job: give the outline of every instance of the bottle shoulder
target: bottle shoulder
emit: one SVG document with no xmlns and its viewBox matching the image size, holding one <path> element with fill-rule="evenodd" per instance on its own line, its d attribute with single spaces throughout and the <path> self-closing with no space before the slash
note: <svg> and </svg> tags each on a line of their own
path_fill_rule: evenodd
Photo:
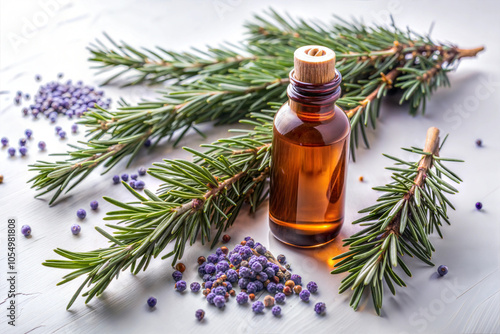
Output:
<svg viewBox="0 0 500 334">
<path fill-rule="evenodd" d="M 348 137 L 350 130 L 350 122 L 344 111 L 336 105 L 334 114 L 329 118 L 319 121 L 306 121 L 300 118 L 290 107 L 287 102 L 280 108 L 275 117 L 274 124 L 274 129 L 275 135 L 283 137 L 287 140 L 296 144 L 305 146 L 326 145 L 340 141 Z"/>
</svg>

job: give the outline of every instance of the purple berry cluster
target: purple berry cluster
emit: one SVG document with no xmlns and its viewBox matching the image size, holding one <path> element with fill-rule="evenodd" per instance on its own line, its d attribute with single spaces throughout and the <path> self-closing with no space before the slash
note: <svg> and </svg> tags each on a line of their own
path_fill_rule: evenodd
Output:
<svg viewBox="0 0 500 334">
<path fill-rule="evenodd" d="M 142 167 L 141 166 L 138 170 L 137 174 L 133 174 L 129 175 L 125 173 L 120 176 L 121 175 L 114 175 L 112 179 L 114 184 L 118 184 L 120 183 L 120 179 L 125 182 L 129 181 L 129 177 L 131 179 L 129 183 L 130 187 L 137 190 L 143 190 L 145 187 L 145 182 L 141 180 L 137 180 L 139 176 L 144 176 L 147 172 L 146 168 Z"/>
<path fill-rule="evenodd" d="M 236 302 L 240 305 L 246 304 L 250 301 L 254 301 L 251 307 L 254 313 L 264 313 L 265 308 L 272 308 L 271 313 L 278 318 L 281 314 L 281 307 L 275 304 L 283 304 L 288 296 L 294 293 L 298 295 L 302 301 L 308 302 L 312 293 L 317 292 L 319 286 L 314 282 L 309 282 L 306 289 L 302 289 L 302 277 L 296 274 L 292 274 L 281 265 L 287 262 L 284 255 L 280 255 L 278 262 L 264 246 L 250 237 L 246 237 L 242 242 L 234 247 L 231 251 L 226 247 L 217 248 L 216 252 L 207 256 L 198 258 L 198 273 L 203 280 L 203 293 L 208 303 L 223 309 L 231 296 L 236 296 Z M 269 293 L 262 301 L 256 300 L 256 293 Z M 241 292 L 236 294 L 235 288 L 240 288 Z"/>
<path fill-rule="evenodd" d="M 59 115 L 64 115 L 69 118 L 80 117 L 86 112 L 88 108 L 93 108 L 96 104 L 101 107 L 108 109 L 112 100 L 104 98 L 104 92 L 96 89 L 96 88 L 88 85 L 84 85 L 82 81 L 74 83 L 69 79 L 67 82 L 53 81 L 40 86 L 38 91 L 34 97 L 33 102 L 28 108 L 23 108 L 23 114 L 26 115 L 30 114 L 35 118 L 41 115 L 45 115 L 52 122 L 56 122 Z M 14 100 L 16 106 L 21 104 L 22 92 L 18 92 Z M 30 98 L 29 94 L 26 94 L 24 99 L 29 100 Z"/>
</svg>

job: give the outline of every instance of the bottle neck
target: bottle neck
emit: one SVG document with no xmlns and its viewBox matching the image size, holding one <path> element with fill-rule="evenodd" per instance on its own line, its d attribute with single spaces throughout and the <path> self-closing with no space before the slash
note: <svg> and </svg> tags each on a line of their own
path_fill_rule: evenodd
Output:
<svg viewBox="0 0 500 334">
<path fill-rule="evenodd" d="M 335 102 L 339 99 L 341 92 L 340 84 L 342 80 L 340 72 L 336 69 L 336 73 L 335 77 L 332 81 L 322 84 L 312 84 L 299 81 L 295 78 L 293 69 L 289 74 L 290 82 L 287 89 L 287 94 L 289 98 L 289 104 L 291 109 L 302 119 L 308 121 L 320 121 L 332 117 L 335 111 Z"/>
</svg>

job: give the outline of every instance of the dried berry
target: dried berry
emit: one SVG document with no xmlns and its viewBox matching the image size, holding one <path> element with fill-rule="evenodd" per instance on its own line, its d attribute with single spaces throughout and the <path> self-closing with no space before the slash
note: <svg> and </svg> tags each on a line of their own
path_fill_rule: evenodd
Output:
<svg viewBox="0 0 500 334">
<path fill-rule="evenodd" d="M 318 284 L 313 281 L 312 281 L 307 284 L 307 289 L 312 293 L 316 293 L 318 289 Z"/>
<path fill-rule="evenodd" d="M 205 315 L 205 311 L 201 309 L 198 309 L 195 313 L 195 317 L 196 317 L 198 321 L 202 321 L 203 320 Z"/>
<path fill-rule="evenodd" d="M 271 295 L 266 295 L 268 296 L 264 297 L 263 304 L 264 302 L 265 307 L 270 307 L 274 306 L 275 302 L 275 301 L 274 297 L 270 296 Z"/>
<path fill-rule="evenodd" d="M 295 286 L 294 286 L 293 290 L 296 294 L 300 294 L 300 293 L 302 290 L 302 286 L 298 285 L 297 285 Z"/>
<path fill-rule="evenodd" d="M 46 143 L 44 141 L 40 141 L 38 144 L 39 149 L 43 151 L 46 149 Z"/>
<path fill-rule="evenodd" d="M 292 294 L 292 290 L 289 286 L 285 286 L 283 290 L 283 292 L 286 296 L 290 296 Z"/>
<path fill-rule="evenodd" d="M 151 298 L 148 298 L 147 303 L 150 308 L 151 308 L 155 307 L 157 303 L 157 299 L 153 297 L 149 297 Z"/>
<path fill-rule="evenodd" d="M 181 272 L 182 273 L 186 270 L 186 266 L 182 263 L 180 263 L 180 262 L 176 264 L 175 269 Z"/>
<path fill-rule="evenodd" d="M 482 145 L 482 140 L 481 139 L 477 139 L 476 141 L 476 145 L 479 147 L 483 146 Z"/>
<path fill-rule="evenodd" d="M 229 253 L 229 249 L 227 247 L 223 246 L 221 247 L 220 248 L 222 253 L 226 255 Z"/>
<path fill-rule="evenodd" d="M 255 294 L 251 293 L 248 295 L 249 299 L 253 301 L 255 298 Z"/>
<path fill-rule="evenodd" d="M 197 259 L 199 265 L 204 264 L 202 263 L 206 262 L 206 258 L 203 256 L 198 257 L 198 261 Z"/>
<path fill-rule="evenodd" d="M 28 225 L 23 225 L 21 228 L 21 232 L 25 237 L 29 237 L 31 234 L 31 227 Z"/>
<path fill-rule="evenodd" d="M 98 206 L 98 202 L 94 200 L 95 201 L 91 201 L 90 204 L 90 206 L 92 210 L 97 210 Z"/>
<path fill-rule="evenodd" d="M 4 177 L 4 176 L 0 174 L 0 184 L 3 183 Z"/>
<path fill-rule="evenodd" d="M 182 280 L 183 276 L 182 272 L 177 270 L 172 273 L 172 278 L 173 276 L 174 281 L 178 282 L 178 281 Z"/>
<path fill-rule="evenodd" d="M 286 259 L 285 255 L 281 254 L 277 256 L 277 261 L 281 264 L 286 264 Z"/>
<path fill-rule="evenodd" d="M 306 289 L 305 289 L 301 291 L 299 295 L 300 299 L 305 302 L 308 302 L 310 297 L 310 292 Z"/>
<path fill-rule="evenodd" d="M 229 235 L 225 234 L 224 236 L 223 234 L 222 240 L 224 243 L 228 243 L 230 241 L 231 237 Z"/>
<path fill-rule="evenodd" d="M 294 288 L 295 284 L 295 282 L 291 280 L 289 280 L 285 282 L 285 286 L 290 287 L 292 289 Z"/>
<path fill-rule="evenodd" d="M 261 301 L 257 301 L 252 304 L 252 311 L 255 313 L 262 313 L 265 307 L 263 303 Z"/>
<path fill-rule="evenodd" d="M 326 311 L 326 307 L 325 303 L 321 302 L 317 302 L 319 303 L 316 303 L 314 309 L 317 314 L 322 314 Z"/>
<path fill-rule="evenodd" d="M 364 177 L 362 176 L 360 176 L 359 179 L 360 182 L 363 182 L 364 181 Z"/>
<path fill-rule="evenodd" d="M 84 209 L 81 209 L 77 210 L 77 217 L 81 219 L 84 219 L 86 216 L 86 211 Z"/>
<path fill-rule="evenodd" d="M 190 284 L 190 287 L 191 291 L 196 292 L 197 292 L 201 289 L 201 285 L 198 282 L 194 282 Z"/>
<path fill-rule="evenodd" d="M 448 272 L 448 267 L 444 265 L 440 265 L 437 270 L 438 274 L 441 276 L 445 276 Z"/>
<path fill-rule="evenodd" d="M 174 286 L 177 291 L 181 292 L 185 291 L 187 287 L 187 283 L 185 281 L 181 280 L 180 280 L 176 282 L 175 286 Z"/>
<path fill-rule="evenodd" d="M 281 292 L 278 292 L 275 296 L 275 302 L 278 303 L 284 303 L 286 298 L 285 294 Z"/>
<path fill-rule="evenodd" d="M 71 227 L 71 231 L 73 235 L 77 235 L 79 234 L 81 230 L 81 226 L 77 224 L 73 224 Z"/>
</svg>

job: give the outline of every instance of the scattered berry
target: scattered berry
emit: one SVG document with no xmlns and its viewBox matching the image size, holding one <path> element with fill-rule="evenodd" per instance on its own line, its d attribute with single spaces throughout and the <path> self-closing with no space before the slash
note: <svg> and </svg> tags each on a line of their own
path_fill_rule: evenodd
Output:
<svg viewBox="0 0 500 334">
<path fill-rule="evenodd" d="M 222 295 L 216 295 L 213 300 L 215 306 L 219 308 L 223 308 L 225 305 L 226 300 L 224 296 Z"/>
<path fill-rule="evenodd" d="M 186 270 L 186 266 L 182 263 L 180 263 L 180 262 L 176 264 L 175 269 L 181 272 L 182 273 Z"/>
<path fill-rule="evenodd" d="M 46 143 L 44 141 L 40 141 L 38 144 L 39 149 L 43 151 L 46 149 Z"/>
<path fill-rule="evenodd" d="M 482 145 L 482 140 L 481 139 L 477 139 L 475 143 L 476 143 L 476 146 L 481 147 Z"/>
<path fill-rule="evenodd" d="M 26 145 L 27 141 L 25 138 L 21 138 L 19 141 L 19 145 L 22 147 Z"/>
<path fill-rule="evenodd" d="M 0 176 L 0 184 L 3 183 L 4 177 L 1 173 Z"/>
<path fill-rule="evenodd" d="M 73 235 L 77 235 L 79 234 L 81 230 L 81 226 L 77 224 L 73 224 L 71 227 L 71 231 Z"/>
<path fill-rule="evenodd" d="M 56 134 L 58 134 L 62 131 L 62 127 L 60 126 L 56 126 L 55 128 Z"/>
<path fill-rule="evenodd" d="M 295 286 L 294 286 L 293 290 L 296 294 L 300 294 L 301 290 L 302 292 L 302 287 L 301 285 L 297 285 Z"/>
<path fill-rule="evenodd" d="M 25 132 L 26 137 L 29 139 L 31 138 L 33 133 L 32 130 L 28 129 L 26 129 Z"/>
<path fill-rule="evenodd" d="M 265 307 L 270 307 L 274 306 L 275 302 L 274 296 L 273 298 L 271 295 L 266 295 L 268 296 L 264 297 L 263 304 L 264 302 Z"/>
<path fill-rule="evenodd" d="M 307 289 L 312 293 L 316 293 L 318 289 L 318 284 L 313 281 L 312 281 L 307 284 Z"/>
<path fill-rule="evenodd" d="M 317 302 L 319 303 L 316 303 L 314 309 L 317 314 L 322 314 L 326 311 L 326 307 L 325 303 L 321 302 Z"/>
<path fill-rule="evenodd" d="M 144 146 L 146 147 L 150 147 L 151 145 L 151 141 L 152 140 L 148 139 L 144 142 Z"/>
<path fill-rule="evenodd" d="M 25 156 L 27 153 L 27 148 L 24 146 L 23 146 L 19 148 L 19 153 L 20 151 L 21 156 Z"/>
<path fill-rule="evenodd" d="M 279 317 L 281 314 L 281 307 L 277 305 L 272 308 L 272 313 L 275 317 Z"/>
<path fill-rule="evenodd" d="M 120 176 L 118 175 L 114 175 L 113 178 L 113 183 L 116 184 L 120 183 Z"/>
<path fill-rule="evenodd" d="M 277 260 L 280 264 L 284 264 L 286 263 L 286 259 L 285 255 L 281 254 L 277 256 Z"/>
<path fill-rule="evenodd" d="M 481 202 L 477 202 L 475 205 L 475 206 L 477 210 L 481 210 L 483 206 Z"/>
<path fill-rule="evenodd" d="M 310 292 L 306 289 L 305 289 L 301 291 L 299 295 L 300 299 L 305 302 L 308 302 L 310 297 Z"/>
<path fill-rule="evenodd" d="M 201 289 L 201 285 L 198 282 L 194 282 L 190 284 L 190 287 L 191 291 L 196 292 L 197 292 Z"/>
<path fill-rule="evenodd" d="M 122 174 L 121 177 L 121 179 L 126 182 L 127 180 L 128 182 L 129 176 L 129 175 L 125 173 L 126 174 Z"/>
<path fill-rule="evenodd" d="M 231 237 L 229 235 L 225 234 L 224 236 L 223 234 L 222 240 L 224 243 L 228 243 L 231 239 Z"/>
<path fill-rule="evenodd" d="M 300 276 L 296 274 L 292 274 L 290 278 L 290 280 L 295 281 L 293 282 L 297 285 L 301 285 L 302 283 L 301 278 L 302 280 L 301 276 Z"/>
<path fill-rule="evenodd" d="M 249 298 L 246 292 L 241 292 L 236 296 L 236 300 L 238 304 L 242 305 L 247 303 Z"/>
<path fill-rule="evenodd" d="M 202 265 L 205 261 L 206 263 L 206 258 L 203 256 L 198 257 L 198 261 L 197 259 L 199 265 Z"/>
<path fill-rule="evenodd" d="M 4 137 L 1 139 L 1 142 L 2 146 L 5 146 L 3 147 L 7 146 L 9 141 L 8 142 L 8 138 Z"/>
<path fill-rule="evenodd" d="M 11 147 L 8 149 L 8 154 L 12 157 L 14 157 L 16 152 L 15 148 Z"/>
<path fill-rule="evenodd" d="M 41 81 L 41 79 L 42 79 L 40 75 L 37 74 L 35 77 L 36 82 L 37 81 Z"/>
<path fill-rule="evenodd" d="M 84 209 L 81 209 L 77 210 L 77 217 L 81 219 L 84 219 L 86 216 L 86 211 Z"/>
<path fill-rule="evenodd" d="M 204 310 L 200 309 L 198 309 L 195 313 L 195 315 L 198 321 L 202 321 L 205 315 L 205 314 Z"/>
<path fill-rule="evenodd" d="M 63 73 L 58 73 L 57 77 L 60 79 L 63 77 Z"/>
<path fill-rule="evenodd" d="M 438 274 L 441 276 L 445 276 L 448 272 L 448 267 L 444 265 L 440 265 L 437 270 Z"/>
<path fill-rule="evenodd" d="M 181 272 L 177 270 L 172 273 L 172 275 L 173 279 L 177 282 L 181 280 L 182 280 L 183 276 L 182 272 Z"/>
<path fill-rule="evenodd" d="M 252 304 L 252 311 L 255 313 L 261 313 L 263 312 L 265 307 L 263 303 L 261 301 L 257 301 Z"/>
<path fill-rule="evenodd" d="M 360 182 L 363 182 L 364 181 L 364 177 L 362 176 L 360 176 L 359 179 Z"/>
<path fill-rule="evenodd" d="M 77 133 L 78 131 L 78 125 L 76 124 L 72 124 L 71 129 L 72 133 Z M 72 117 L 71 115 L 70 119 Z"/>
<path fill-rule="evenodd" d="M 31 227 L 28 225 L 23 225 L 21 228 L 21 232 L 25 237 L 29 237 L 31 234 Z"/>
<path fill-rule="evenodd" d="M 66 137 L 66 132 L 62 130 L 62 131 L 59 132 L 59 136 L 61 139 L 65 139 Z"/>
<path fill-rule="evenodd" d="M 292 295 L 292 290 L 289 286 L 285 286 L 283 290 L 283 293 L 287 296 L 288 296 Z"/>
<path fill-rule="evenodd" d="M 91 201 L 90 204 L 90 206 L 92 210 L 97 210 L 98 206 L 98 202 L 94 200 L 95 201 Z"/>
<path fill-rule="evenodd" d="M 187 287 L 187 283 L 185 281 L 181 280 L 180 280 L 176 282 L 175 286 L 174 286 L 177 291 L 181 292 L 185 291 Z"/>
<path fill-rule="evenodd" d="M 285 302 L 286 297 L 284 293 L 280 292 L 276 294 L 274 298 L 275 298 L 275 302 L 280 304 Z"/>
<path fill-rule="evenodd" d="M 153 297 L 149 297 L 151 298 L 148 298 L 147 303 L 150 308 L 151 308 L 155 307 L 157 303 L 157 299 Z"/>
<path fill-rule="evenodd" d="M 144 189 L 145 185 L 144 181 L 140 180 L 136 182 L 135 181 L 135 185 L 136 189 L 140 190 Z"/>
<path fill-rule="evenodd" d="M 147 171 L 146 168 L 142 167 L 138 169 L 138 173 L 140 176 L 144 176 L 145 175 Z"/>
<path fill-rule="evenodd" d="M 131 174 L 130 177 L 132 180 L 137 180 L 138 176 L 137 174 Z"/>
</svg>

